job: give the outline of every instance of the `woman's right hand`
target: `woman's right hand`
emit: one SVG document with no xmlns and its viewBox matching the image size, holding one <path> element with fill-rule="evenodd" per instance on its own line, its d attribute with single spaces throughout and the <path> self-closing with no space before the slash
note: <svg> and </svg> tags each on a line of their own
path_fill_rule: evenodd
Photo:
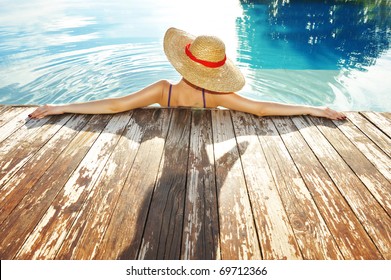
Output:
<svg viewBox="0 0 391 280">
<path fill-rule="evenodd" d="M 61 105 L 50 105 L 49 104 L 42 106 L 38 107 L 35 111 L 30 114 L 29 117 L 32 118 L 40 119 L 45 117 L 49 115 L 54 115 L 63 114 L 64 112 Z"/>
<path fill-rule="evenodd" d="M 311 114 L 313 116 L 319 117 L 323 117 L 334 120 L 344 120 L 346 119 L 346 115 L 344 113 L 336 111 L 327 107 L 312 107 Z"/>
</svg>

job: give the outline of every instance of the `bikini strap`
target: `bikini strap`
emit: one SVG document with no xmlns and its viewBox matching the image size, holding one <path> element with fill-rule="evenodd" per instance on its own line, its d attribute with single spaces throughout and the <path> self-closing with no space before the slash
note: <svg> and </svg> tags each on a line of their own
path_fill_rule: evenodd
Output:
<svg viewBox="0 0 391 280">
<path fill-rule="evenodd" d="M 168 107 L 170 107 L 171 93 L 172 89 L 172 85 L 171 83 L 169 87 L 168 100 Z"/>
<path fill-rule="evenodd" d="M 206 102 L 205 95 L 205 91 L 203 87 L 202 91 L 203 101 L 203 107 L 206 108 Z"/>
</svg>

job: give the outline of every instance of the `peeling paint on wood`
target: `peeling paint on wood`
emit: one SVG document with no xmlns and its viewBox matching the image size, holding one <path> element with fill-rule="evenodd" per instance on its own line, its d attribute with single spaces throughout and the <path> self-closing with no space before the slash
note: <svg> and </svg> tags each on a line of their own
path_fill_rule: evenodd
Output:
<svg viewBox="0 0 391 280">
<path fill-rule="evenodd" d="M 34 227 L 42 218 L 45 212 L 50 206 L 56 196 L 84 156 L 96 139 L 111 117 L 112 116 L 94 116 L 69 144 L 59 157 L 47 170 L 39 179 L 23 199 L 2 224 L 0 228 L 0 253 L 2 259 L 9 259 L 14 258 L 20 247 L 33 231 Z M 14 236 L 18 236 L 18 242 L 15 241 Z"/>
<path fill-rule="evenodd" d="M 4 220 L 12 210 L 23 198 L 45 172 L 50 165 L 54 162 L 61 152 L 65 149 L 68 142 L 73 138 L 86 122 L 86 116 L 81 116 L 73 118 L 69 121 L 69 116 L 67 116 L 50 125 L 45 125 L 50 128 L 41 132 L 47 135 L 42 141 L 38 141 L 29 145 L 23 150 L 18 150 L 18 156 L 13 157 L 12 161 L 18 160 L 22 163 L 27 162 L 24 158 L 28 158 L 28 163 L 18 168 L 14 168 L 6 174 L 2 179 L 13 176 L 9 180 L 0 190 L 0 221 Z M 25 140 L 34 142 L 35 135 Z M 18 163 L 14 166 L 22 165 Z M 47 141 L 50 136 L 52 138 Z"/>
<path fill-rule="evenodd" d="M 381 174 L 391 182 L 391 159 L 373 142 L 364 135 L 354 124 L 349 121 L 333 121 L 336 125 L 345 135 L 365 156 L 377 169 Z"/>
<path fill-rule="evenodd" d="M 215 156 L 216 176 L 220 229 L 221 251 L 222 259 L 260 259 L 262 258 L 249 200 L 247 190 L 246 183 L 243 176 L 243 172 L 231 119 L 230 111 L 212 111 L 213 132 L 213 136 Z"/>
<path fill-rule="evenodd" d="M 150 204 L 150 208 L 146 222 L 140 251 L 144 253 L 137 258 L 142 259 L 179 259 L 180 255 L 183 225 L 184 205 L 186 189 L 186 181 L 190 128 L 191 112 L 188 110 L 174 110 L 164 149 L 164 156 L 159 168 L 158 176 L 155 188 Z"/>
<path fill-rule="evenodd" d="M 36 120 L 26 118 L 33 107 L 0 106 L 0 259 L 263 259 L 391 259 L 390 187 L 390 176 L 391 140 L 387 126 L 390 122 L 391 114 L 370 112 L 348 113 L 349 121 L 341 122 L 304 117 L 284 118 L 261 118 L 228 110 L 152 109 L 140 109 L 115 115 L 65 115 Z"/>
<path fill-rule="evenodd" d="M 189 158 L 188 165 L 186 201 L 185 207 L 182 248 L 182 259 L 219 259 L 220 257 L 218 213 L 214 165 L 214 159 L 209 156 L 213 153 L 213 146 L 211 118 L 210 111 L 193 111 L 192 116 Z"/>
<path fill-rule="evenodd" d="M 382 259 L 381 255 L 350 208 L 326 171 L 311 150 L 290 118 L 272 118 L 285 144 L 307 186 L 310 191 L 315 202 L 330 231 L 333 235 L 339 248 L 345 259 Z"/>
<path fill-rule="evenodd" d="M 244 172 L 246 180 L 259 238 L 263 256 L 264 259 L 302 259 L 301 253 L 290 224 L 271 172 L 254 126 L 253 118 L 248 114 L 237 112 L 232 112 L 234 126 Z"/>
<path fill-rule="evenodd" d="M 140 145 L 137 153 L 113 212 L 111 220 L 107 227 L 106 231 L 99 248 L 96 248 L 92 257 L 100 259 L 135 259 L 139 258 L 143 259 L 150 245 L 146 245 L 139 253 L 150 203 L 157 177 L 159 166 L 162 160 L 164 145 L 169 126 L 171 115 L 171 111 L 164 109 L 159 110 L 141 110 L 134 113 L 135 124 L 140 127 Z"/>
<path fill-rule="evenodd" d="M 17 255 L 21 258 L 49 258 L 54 258 L 73 222 L 76 217 L 81 206 L 88 195 L 92 190 L 94 185 L 107 161 L 125 126 L 129 120 L 128 114 L 121 114 L 113 117 L 97 139 L 83 160 L 76 169 L 65 185 L 63 189 L 57 196 L 51 207 L 55 209 L 56 215 L 51 216 L 45 215 L 36 227 L 35 233 L 41 231 L 41 229 L 46 229 L 41 233 L 37 243 L 33 234 L 25 243 Z M 34 255 L 32 255 L 32 249 L 34 249 Z"/>
<path fill-rule="evenodd" d="M 17 130 L 24 125 L 29 126 L 27 127 L 33 128 L 35 123 L 39 123 L 47 121 L 45 120 L 34 120 L 28 119 L 28 114 L 32 113 L 34 110 L 34 108 L 23 108 L 15 115 L 12 114 L 12 118 L 7 118 L 5 119 L 10 121 L 6 121 L 0 128 L 0 142 L 4 141 L 4 140 Z"/>
<path fill-rule="evenodd" d="M 339 249 L 316 205 L 303 179 L 298 171 L 292 158 L 284 144 L 271 118 L 257 118 L 255 122 L 258 135 L 264 135 L 259 138 L 275 181 L 277 186 L 291 225 L 293 229 L 298 244 L 305 259 L 339 259 L 343 258 Z"/>
<path fill-rule="evenodd" d="M 391 138 L 383 133 L 381 130 L 368 120 L 360 114 L 358 113 L 348 112 L 347 115 L 350 121 L 352 122 L 371 140 L 389 157 L 391 157 Z"/>
<path fill-rule="evenodd" d="M 362 153 L 356 146 L 347 139 L 345 137 L 342 132 L 335 128 L 334 124 L 328 121 L 327 124 L 323 119 L 311 118 L 311 121 L 318 126 L 320 131 L 324 134 L 327 139 L 350 167 L 365 185 L 367 188 L 387 212 L 390 217 L 391 215 L 391 184 L 377 169 Z"/>
<path fill-rule="evenodd" d="M 352 210 L 360 221 L 385 259 L 391 258 L 390 252 L 391 244 L 391 221 L 390 217 L 378 203 L 369 191 L 345 161 L 321 133 L 308 118 L 294 117 L 293 121 L 329 175 L 335 183 L 342 194 L 349 204 Z"/>
<path fill-rule="evenodd" d="M 362 112 L 362 116 L 363 115 L 369 120 L 376 125 L 377 128 L 384 132 L 387 136 L 391 138 L 391 120 L 385 116 L 382 115 L 382 114 L 375 112 Z"/>
</svg>

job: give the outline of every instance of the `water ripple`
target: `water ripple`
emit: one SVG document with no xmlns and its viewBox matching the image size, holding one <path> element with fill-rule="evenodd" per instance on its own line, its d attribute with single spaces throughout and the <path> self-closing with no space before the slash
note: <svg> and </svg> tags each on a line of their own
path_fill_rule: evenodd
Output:
<svg viewBox="0 0 391 280">
<path fill-rule="evenodd" d="M 33 104 L 54 103 L 60 103 L 91 100 L 128 94 L 146 85 L 163 78 L 174 79 L 178 76 L 167 61 L 162 51 L 160 42 L 151 42 L 153 43 L 111 45 L 107 46 L 68 52 L 47 56 L 38 61 L 32 60 L 25 63 L 23 67 L 19 66 L 10 71 L 16 75 L 15 80 L 19 83 L 13 83 L 7 87 L 0 90 L 6 93 L 0 101 L 4 103 L 12 96 L 13 103 Z M 166 77 L 160 76 L 163 70 Z"/>
</svg>

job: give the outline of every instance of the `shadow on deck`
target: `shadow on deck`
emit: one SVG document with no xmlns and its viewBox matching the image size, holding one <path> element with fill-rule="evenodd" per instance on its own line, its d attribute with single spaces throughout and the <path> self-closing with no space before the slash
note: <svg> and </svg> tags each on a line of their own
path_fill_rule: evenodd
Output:
<svg viewBox="0 0 391 280">
<path fill-rule="evenodd" d="M 347 113 L 349 120 L 342 122 L 309 117 L 287 117 L 259 118 L 247 114 L 225 110 L 153 109 L 140 109 L 115 115 L 65 115 L 36 120 L 27 119 L 27 115 L 35 108 L 1 106 L 0 111 L 0 259 L 391 259 L 391 113 L 357 112 Z"/>
</svg>

